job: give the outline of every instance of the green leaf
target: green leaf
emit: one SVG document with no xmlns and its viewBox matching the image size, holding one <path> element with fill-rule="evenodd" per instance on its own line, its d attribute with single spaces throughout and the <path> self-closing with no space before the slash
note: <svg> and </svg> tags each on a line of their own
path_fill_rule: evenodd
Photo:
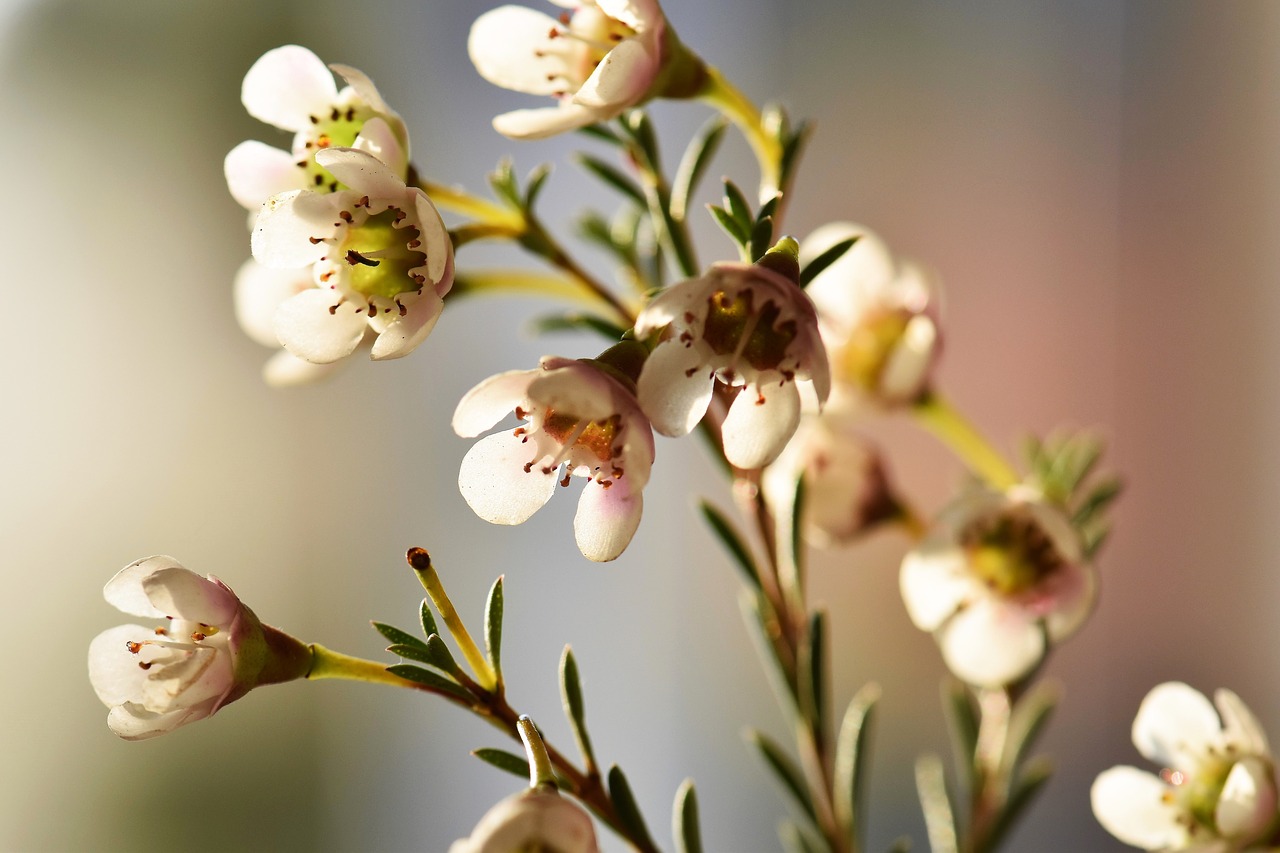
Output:
<svg viewBox="0 0 1280 853">
<path fill-rule="evenodd" d="M 533 331 L 538 334 L 544 334 L 562 331 L 591 331 L 610 341 L 619 341 L 626 331 L 616 324 L 593 315 L 576 313 L 560 315 L 548 315 L 532 320 Z"/>
<path fill-rule="evenodd" d="M 862 818 L 866 789 L 866 770 L 869 760 L 871 733 L 873 729 L 875 707 L 881 692 L 878 685 L 870 682 L 856 693 L 845 712 L 837 739 L 834 769 L 834 805 L 837 821 L 854 843 L 854 849 L 862 849 L 861 836 L 865 824 Z"/>
<path fill-rule="evenodd" d="M 932 853 L 958 853 L 957 832 L 941 759 L 931 753 L 920 757 L 916 763 L 916 784 Z"/>
<path fill-rule="evenodd" d="M 632 179 L 610 164 L 592 155 L 580 152 L 574 157 L 579 164 L 602 181 L 639 205 L 644 207 L 647 203 L 645 193 Z"/>
<path fill-rule="evenodd" d="M 800 717 L 800 707 L 788 674 L 776 654 L 770 638 L 776 634 L 770 627 L 776 628 L 776 620 L 772 615 L 769 603 L 760 590 L 743 588 L 739 596 L 740 607 L 757 651 L 780 706 L 792 716 L 789 722 L 796 722 Z"/>
<path fill-rule="evenodd" d="M 800 284 L 802 288 L 807 287 L 815 277 L 844 255 L 860 237 L 856 236 L 841 241 L 830 247 L 808 263 L 800 272 Z"/>
<path fill-rule="evenodd" d="M 428 658 L 425 662 L 429 663 L 439 669 L 456 677 L 462 673 L 446 644 L 438 634 L 433 634 L 427 638 L 426 647 Z"/>
<path fill-rule="evenodd" d="M 503 614 L 504 610 L 503 577 L 499 576 L 495 581 L 490 591 L 487 602 L 484 628 L 487 654 L 489 662 L 501 683 L 501 649 Z"/>
<path fill-rule="evenodd" d="M 673 811 L 673 832 L 677 853 L 702 853 L 702 847 L 696 790 L 692 779 L 685 779 L 677 791 Z"/>
<path fill-rule="evenodd" d="M 1038 759 L 1028 763 L 1023 772 L 1013 783 L 1008 800 L 992 826 L 987 839 L 986 849 L 995 850 L 1008 832 L 1039 793 L 1052 775 L 1052 764 L 1046 759 Z"/>
<path fill-rule="evenodd" d="M 504 158 L 488 177 L 489 183 L 495 194 L 517 209 L 522 209 L 522 200 L 513 169 L 511 161 Z"/>
<path fill-rule="evenodd" d="M 754 588 L 759 589 L 761 584 L 759 568 L 751 552 L 742 535 L 728 518 L 716 507 L 708 501 L 702 500 L 699 505 L 704 518 L 730 554 L 734 562 Z"/>
<path fill-rule="evenodd" d="M 647 162 L 652 172 L 657 173 L 661 172 L 661 160 L 653 125 L 644 109 L 633 109 L 622 117 L 621 122 L 624 128 L 629 134 L 631 139 L 639 149 L 639 153 Z"/>
<path fill-rule="evenodd" d="M 420 610 L 420 623 L 423 630 L 423 635 L 429 637 L 430 635 L 439 633 L 437 626 L 431 611 L 428 599 L 424 597 L 421 603 Z"/>
<path fill-rule="evenodd" d="M 726 119 L 716 116 L 706 123 L 694 137 L 686 150 L 673 179 L 670 208 L 671 215 L 676 219 L 683 221 L 687 213 L 689 199 L 695 191 L 708 165 L 717 151 L 727 126 Z"/>
<path fill-rule="evenodd" d="M 562 703 L 566 717 L 571 725 L 575 739 L 583 756 L 589 764 L 594 766 L 595 758 L 585 720 L 585 709 L 578 668 L 570 646 L 566 645 L 560 662 L 560 682 Z"/>
<path fill-rule="evenodd" d="M 1073 523 L 1081 527 L 1091 522 L 1119 496 L 1123 487 L 1121 481 L 1117 478 L 1109 478 L 1099 483 L 1087 495 L 1073 516 Z"/>
<path fill-rule="evenodd" d="M 526 178 L 526 186 L 523 207 L 527 210 L 532 209 L 545 184 L 552 170 L 551 165 L 544 163 L 534 168 Z"/>
<path fill-rule="evenodd" d="M 631 790 L 628 782 L 621 768 L 615 764 L 608 771 L 608 786 L 609 794 L 620 821 L 632 839 L 641 843 L 637 845 L 643 849 L 656 849 Z"/>
<path fill-rule="evenodd" d="M 773 244 L 773 218 L 767 216 L 755 222 L 750 234 L 749 255 L 753 263 L 761 259 Z"/>
<path fill-rule="evenodd" d="M 777 743 L 758 730 L 748 729 L 745 733 L 745 737 L 760 753 L 766 764 L 783 786 L 813 823 L 817 825 L 816 811 L 811 800 L 800 769 Z"/>
<path fill-rule="evenodd" d="M 709 204 L 707 208 L 720 226 L 736 244 L 744 249 L 749 237 L 747 230 L 725 209 Z"/>
<path fill-rule="evenodd" d="M 818 608 L 810 616 L 808 628 L 799 652 L 798 670 L 799 670 L 801 706 L 812 729 L 820 740 L 825 740 L 827 731 L 826 718 L 825 654 L 826 612 Z"/>
<path fill-rule="evenodd" d="M 786 853 L 829 853 L 828 847 L 818 839 L 814 838 L 811 831 L 790 820 L 782 820 L 778 826 L 779 840 Z"/>
<path fill-rule="evenodd" d="M 732 181 L 725 179 L 724 184 L 726 210 L 739 225 L 745 241 L 745 235 L 749 234 L 755 219 L 750 206 L 741 190 Z"/>
<path fill-rule="evenodd" d="M 805 551 L 803 535 L 804 526 L 803 517 L 806 499 L 806 481 L 802 474 L 796 481 L 790 515 L 790 534 L 789 541 L 792 563 L 795 569 L 797 581 L 803 594 L 806 571 L 805 564 Z"/>
<path fill-rule="evenodd" d="M 963 774 L 963 782 L 972 790 L 975 783 L 976 763 L 975 758 L 980 722 L 977 709 L 966 686 L 957 679 L 948 677 L 943 679 L 941 687 L 943 711 L 947 722 L 956 765 Z"/>
<path fill-rule="evenodd" d="M 425 646 L 410 644 L 403 644 L 397 643 L 387 647 L 386 651 L 403 658 L 426 663 L 433 663 L 432 657 Z"/>
<path fill-rule="evenodd" d="M 765 218 L 774 216 L 781 199 L 781 194 L 775 194 L 763 204 L 756 215 L 755 220 L 757 222 Z"/>
<path fill-rule="evenodd" d="M 407 632 L 384 623 L 373 621 L 372 625 L 381 635 L 391 643 L 418 647 L 425 651 L 426 645 L 422 639 Z"/>
<path fill-rule="evenodd" d="M 493 766 L 517 776 L 523 777 L 527 781 L 530 777 L 530 769 L 527 759 L 523 756 L 495 748 L 482 748 L 472 751 L 472 755 Z"/>
<path fill-rule="evenodd" d="M 459 699 L 465 704 L 471 704 L 473 697 L 469 692 L 455 682 L 429 670 L 409 664 L 398 664 L 387 667 L 387 671 L 403 679 L 429 687 L 438 692 L 450 695 Z"/>
<path fill-rule="evenodd" d="M 576 129 L 582 134 L 606 143 L 619 146 L 623 145 L 625 141 L 606 126 L 601 124 L 593 124 Z"/>
<path fill-rule="evenodd" d="M 634 227 L 629 239 L 620 236 L 614 226 L 600 214 L 594 211 L 587 211 L 577 221 L 577 229 L 580 235 L 589 242 L 603 249 L 625 266 L 634 269 L 637 264 Z M 627 207 L 631 211 L 636 211 L 635 207 Z"/>
</svg>

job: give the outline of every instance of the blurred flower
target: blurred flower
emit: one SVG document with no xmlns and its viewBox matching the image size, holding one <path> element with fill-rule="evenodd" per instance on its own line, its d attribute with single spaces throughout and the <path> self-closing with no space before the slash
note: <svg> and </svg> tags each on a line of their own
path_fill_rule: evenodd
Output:
<svg viewBox="0 0 1280 853">
<path fill-rule="evenodd" d="M 474 438 L 497 423 L 508 411 L 527 423 L 514 430 L 494 433 L 477 442 L 464 457 L 459 474 L 459 490 L 475 513 L 490 523 L 512 525 L 523 523 L 548 501 L 558 480 L 566 488 L 574 475 L 589 479 L 580 497 L 574 524 L 576 541 L 585 557 L 597 561 L 615 560 L 627 546 L 639 524 L 643 502 L 642 490 L 648 480 L 655 450 L 650 426 L 625 378 L 593 362 L 545 356 L 538 369 L 512 371 L 491 377 L 470 390 L 459 403 L 451 422 L 457 435 Z"/>
<path fill-rule="evenodd" d="M 343 363 L 316 364 L 299 358 L 286 350 L 282 350 L 274 329 L 275 311 L 288 299 L 314 286 L 311 269 L 275 269 L 263 266 L 251 258 L 242 265 L 235 278 L 234 295 L 236 317 L 245 333 L 257 343 L 279 350 L 264 364 L 263 377 L 268 384 L 278 387 L 308 384 L 331 376 Z"/>
<path fill-rule="evenodd" d="M 230 193 L 243 206 L 254 212 L 273 195 L 295 189 L 334 191 L 340 188 L 336 178 L 313 160 L 314 153 L 328 148 L 351 147 L 371 153 L 403 180 L 407 173 L 409 154 L 408 132 L 402 119 L 388 107 L 369 78 L 357 69 L 337 64 L 327 67 L 312 51 L 293 44 L 270 50 L 255 62 L 242 83 L 242 102 L 251 115 L 264 122 L 295 133 L 289 152 L 252 140 L 239 144 L 225 157 L 224 170 Z M 339 92 L 329 68 L 343 77 L 349 85 Z"/>
<path fill-rule="evenodd" d="M 934 633 L 949 669 L 964 682 L 983 687 L 1011 685 L 1029 673 L 1043 658 L 1050 644 L 1064 640 L 1081 625 L 1091 610 L 1096 591 L 1094 569 L 1083 560 L 1079 536 L 1063 512 L 1023 486 L 1004 494 L 984 490 L 962 497 L 943 513 L 938 528 L 904 558 L 900 574 L 901 591 L 910 617 L 917 627 Z"/>
<path fill-rule="evenodd" d="M 484 815 L 469 838 L 456 841 L 448 853 L 511 853 L 515 851 L 554 851 L 558 853 L 594 853 L 598 850 L 592 819 L 582 808 L 553 790 L 530 789 L 502 800 Z"/>
<path fill-rule="evenodd" d="M 803 242 L 800 252 L 802 266 L 844 240 L 857 236 L 857 241 L 836 261 L 816 275 L 805 290 L 817 308 L 824 341 L 831 356 L 834 390 L 832 404 L 837 409 L 847 408 L 860 399 L 868 399 L 887 406 L 912 403 L 926 391 L 940 347 L 932 287 L 921 269 L 912 264 L 895 261 L 884 242 L 869 230 L 851 223 L 839 222 L 819 227 Z"/>
<path fill-rule="evenodd" d="M 320 364 L 336 361 L 352 353 L 370 329 L 377 337 L 370 352 L 375 361 L 406 356 L 428 336 L 443 309 L 443 298 L 453 283 L 453 246 L 438 212 L 421 188 L 409 187 L 384 164 L 369 153 L 352 149 L 325 149 L 315 159 L 349 188 L 328 195 L 297 190 L 272 197 L 258 216 L 252 236 L 253 256 L 264 266 L 275 268 L 311 268 L 314 284 L 270 309 L 270 299 L 255 303 L 251 324 L 257 326 L 269 321 L 280 343 L 297 358 Z"/>
<path fill-rule="evenodd" d="M 797 427 L 802 406 L 797 382 L 810 383 L 819 403 L 825 402 L 829 389 L 828 364 L 812 303 L 792 280 L 764 264 L 718 263 L 703 277 L 678 283 L 658 296 L 640 314 L 634 327 L 638 337 L 666 329 L 639 376 L 638 389 L 639 402 L 658 432 L 675 437 L 689 433 L 704 416 L 718 380 L 730 386 L 742 386 L 730 407 L 722 429 L 725 457 L 738 468 L 759 468 L 776 458 Z"/>
<path fill-rule="evenodd" d="M 115 734 L 130 741 L 152 737 L 207 717 L 256 686 L 304 677 L 310 665 L 310 649 L 295 639 L 262 623 L 220 580 L 190 572 L 169 556 L 154 556 L 129 564 L 104 586 L 105 600 L 126 613 L 167 621 L 154 629 L 127 624 L 100 633 L 90 644 L 88 664 L 91 683 L 100 700 L 109 707 L 108 725 Z"/>
<path fill-rule="evenodd" d="M 1270 837 L 1277 825 L 1277 791 L 1274 765 L 1265 734 L 1251 712 L 1232 691 L 1220 690 L 1215 694 L 1217 714 L 1207 698 L 1186 684 L 1171 682 L 1156 686 L 1144 699 L 1133 724 L 1132 739 L 1139 752 L 1162 768 L 1159 776 L 1128 766 L 1116 766 L 1100 774 L 1090 789 L 1093 812 L 1102 826 L 1126 844 L 1149 850 L 1238 851 L 1254 846 L 1275 850 Z"/>
<path fill-rule="evenodd" d="M 657 96 L 690 97 L 701 86 L 705 73 L 702 64 L 679 43 L 655 0 L 553 0 L 556 4 L 573 10 L 564 12 L 558 20 L 527 7 L 508 5 L 487 12 L 474 22 L 468 41 L 468 52 L 479 74 L 493 84 L 523 93 L 558 97 L 559 106 L 515 111 L 497 116 L 492 124 L 500 132 L 512 138 L 541 138 L 613 118 L 627 109 Z"/>
</svg>

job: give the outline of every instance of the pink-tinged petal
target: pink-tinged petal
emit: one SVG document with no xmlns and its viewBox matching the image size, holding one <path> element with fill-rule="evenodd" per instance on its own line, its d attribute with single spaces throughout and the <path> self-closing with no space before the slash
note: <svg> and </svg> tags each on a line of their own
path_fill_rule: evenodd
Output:
<svg viewBox="0 0 1280 853">
<path fill-rule="evenodd" d="M 1040 662 L 1045 652 L 1045 640 L 1043 628 L 1023 609 L 998 599 L 984 598 L 973 602 L 960 610 L 937 631 L 936 637 L 948 669 L 966 683 L 982 687 L 997 688 L 1012 684 L 1027 674 Z"/>
<path fill-rule="evenodd" d="M 642 100 L 653 83 L 658 69 L 657 58 L 649 53 L 644 43 L 635 38 L 622 41 L 608 53 L 573 97 L 573 102 L 597 110 L 614 112 L 635 104 Z"/>
<path fill-rule="evenodd" d="M 238 270 L 234 283 L 234 301 L 236 317 L 243 331 L 257 343 L 274 348 L 280 346 L 274 328 L 274 319 L 276 311 L 283 302 L 300 292 L 313 286 L 311 271 L 307 269 L 277 269 L 266 267 L 249 258 Z"/>
<path fill-rule="evenodd" d="M 598 853 L 592 820 L 585 811 L 570 800 L 554 792 L 545 792 L 534 789 L 510 796 L 498 803 L 484 815 L 469 837 L 455 842 L 449 849 L 449 853 L 511 853 L 515 851 L 555 851 L 559 853 Z"/>
<path fill-rule="evenodd" d="M 708 371 L 699 364 L 699 355 L 695 349 L 685 347 L 674 339 L 657 346 L 647 360 L 637 383 L 637 396 L 640 406 L 651 421 L 654 429 L 665 435 L 681 436 L 689 433 L 705 415 L 715 388 Z"/>
<path fill-rule="evenodd" d="M 809 382 L 819 410 L 825 405 L 830 396 L 831 390 L 831 384 L 830 363 L 825 346 L 820 335 L 814 334 L 809 344 L 810 357 L 808 367 Z"/>
<path fill-rule="evenodd" d="M 596 111 L 581 105 L 566 101 L 559 106 L 516 110 L 495 116 L 492 123 L 495 130 L 511 139 L 541 139 L 586 126 L 612 116 L 603 116 Z"/>
<path fill-rule="evenodd" d="M 272 197 L 264 204 L 255 221 L 251 237 L 252 256 L 265 266 L 276 268 L 297 268 L 316 263 L 331 247 L 326 242 L 313 242 L 333 237 L 336 207 L 335 200 L 340 203 L 346 200 L 343 193 L 324 195 L 306 191 L 290 191 Z"/>
<path fill-rule="evenodd" d="M 707 301 L 716 289 L 716 283 L 709 278 L 701 280 L 691 280 L 665 290 L 652 300 L 638 316 L 635 327 L 637 336 L 644 336 L 677 320 L 683 325 L 687 322 L 687 315 L 705 316 L 707 309 Z"/>
<path fill-rule="evenodd" d="M 443 300 L 432 290 L 425 290 L 407 306 L 406 313 L 392 321 L 378 336 L 371 350 L 371 358 L 376 361 L 396 359 L 409 354 L 429 336 L 440 316 L 444 306 Z"/>
<path fill-rule="evenodd" d="M 358 98 L 371 108 L 375 112 L 387 114 L 393 114 L 372 81 L 364 72 L 347 65 L 335 63 L 330 63 L 329 68 L 345 80 L 355 92 Z"/>
<path fill-rule="evenodd" d="M 1090 795 L 1093 812 L 1099 823 L 1109 832 L 1124 843 L 1148 850 L 1182 850 L 1189 838 L 1181 819 L 1185 817 L 1173 797 L 1169 797 L 1170 787 L 1150 773 L 1128 766 L 1117 766 L 1101 773 L 1091 787 Z"/>
<path fill-rule="evenodd" d="M 356 312 L 358 307 L 350 301 L 335 306 L 341 296 L 333 292 L 312 288 L 296 295 L 282 304 L 275 315 L 275 329 L 280 344 L 296 357 L 318 364 L 334 362 L 349 355 L 358 346 L 368 327 L 364 314 Z"/>
<path fill-rule="evenodd" d="M 138 699 L 142 692 L 142 685 L 148 674 L 139 667 L 139 658 L 130 652 L 128 644 L 156 638 L 153 630 L 136 625 L 122 625 L 104 631 L 91 640 L 88 656 L 89 675 L 92 687 L 100 700 L 106 705 L 111 706 Z"/>
<path fill-rule="evenodd" d="M 1267 737 L 1255 716 L 1233 691 L 1220 689 L 1215 692 L 1214 700 L 1222 721 L 1227 740 L 1238 747 L 1241 751 L 1261 756 L 1270 756 L 1270 750 Z"/>
<path fill-rule="evenodd" d="M 452 427 L 457 435 L 468 438 L 476 436 L 494 426 L 497 422 L 513 412 L 516 407 L 524 403 L 530 383 L 540 374 L 538 370 L 515 370 L 489 377 L 468 391 L 457 405 L 452 421 Z"/>
<path fill-rule="evenodd" d="M 759 468 L 774 460 L 794 433 L 800 419 L 800 397 L 794 382 L 786 382 L 780 385 L 770 385 L 762 389 L 757 386 L 746 386 L 732 402 L 722 427 L 722 435 L 726 459 L 736 467 L 744 469 Z"/>
<path fill-rule="evenodd" d="M 352 188 L 356 193 L 404 204 L 407 192 L 406 185 L 392 170 L 389 166 L 370 153 L 352 148 L 329 148 L 316 153 L 315 158 L 317 163 L 329 171 L 341 182 Z"/>
<path fill-rule="evenodd" d="M 483 13 L 472 25 L 467 43 L 468 53 L 479 74 L 490 83 L 515 91 L 538 95 L 552 95 L 564 90 L 566 82 L 553 74 L 557 66 L 554 60 L 542 61 L 535 54 L 550 46 L 549 32 L 561 29 L 559 22 L 547 15 L 527 7 L 508 5 Z"/>
<path fill-rule="evenodd" d="M 616 559 L 625 549 L 633 537 L 641 519 L 643 506 L 642 490 L 624 488 L 622 481 L 616 481 L 608 489 L 593 480 L 589 480 L 580 497 L 574 523 L 575 539 L 582 554 L 589 559 L 598 562 L 606 562 Z"/>
<path fill-rule="evenodd" d="M 665 20 L 658 3 L 653 0 L 596 0 L 596 5 L 608 16 L 639 32 L 643 32 L 657 25 L 663 24 Z"/>
<path fill-rule="evenodd" d="M 964 552 L 959 548 L 946 544 L 928 542 L 904 556 L 900 577 L 900 589 L 909 617 L 918 628 L 931 632 L 937 629 L 963 605 L 977 596 L 981 591 L 969 572 Z"/>
<path fill-rule="evenodd" d="M 547 408 L 582 419 L 594 421 L 606 419 L 618 412 L 618 406 L 614 398 L 619 389 L 616 382 L 597 368 L 578 362 L 572 362 L 566 366 L 550 370 L 543 370 L 531 383 L 528 390 L 529 399 Z"/>
<path fill-rule="evenodd" d="M 1269 762 L 1257 757 L 1247 757 L 1237 762 L 1230 771 L 1224 784 L 1215 812 L 1215 821 L 1218 831 L 1224 836 L 1249 841 L 1253 840 L 1269 826 L 1276 816 L 1277 797 L 1273 771 Z"/>
<path fill-rule="evenodd" d="M 915 399 L 926 385 L 937 341 L 937 331 L 932 319 L 925 315 L 917 315 L 907 322 L 897 345 L 891 351 L 879 377 L 880 394 L 887 400 L 895 402 L 908 402 Z"/>
<path fill-rule="evenodd" d="M 262 373 L 264 381 L 272 387 L 296 387 L 324 380 L 333 375 L 345 362 L 341 361 L 325 364 L 317 364 L 303 360 L 285 350 L 281 350 L 266 361 Z"/>
<path fill-rule="evenodd" d="M 407 149 L 386 121 L 375 117 L 365 122 L 353 143 L 353 148 L 371 155 L 384 164 L 398 177 L 407 173 L 409 159 Z"/>
<path fill-rule="evenodd" d="M 825 251 L 846 239 L 856 237 L 857 241 L 838 259 L 814 278 L 805 291 L 827 323 L 831 325 L 840 337 L 846 337 L 872 304 L 876 295 L 891 282 L 895 274 L 895 261 L 886 244 L 876 234 L 855 223 L 838 222 L 819 227 L 803 241 L 800 251 L 800 261 L 802 268 Z"/>
<path fill-rule="evenodd" d="M 1092 612 L 1097 594 L 1097 583 L 1094 569 L 1090 565 L 1066 563 L 1061 566 L 1031 592 L 1025 604 L 1044 620 L 1051 641 L 1057 643 L 1072 635 L 1086 620 Z"/>
<path fill-rule="evenodd" d="M 1221 740 L 1221 724 L 1216 712 L 1207 698 L 1189 686 L 1179 682 L 1166 682 L 1152 689 L 1144 699 L 1135 718 L 1132 729 L 1132 741 L 1143 756 L 1156 763 L 1169 768 L 1192 772 L 1198 767 L 1208 747 L 1218 745 Z"/>
<path fill-rule="evenodd" d="M 415 188 L 414 193 L 414 203 L 416 216 L 423 242 L 423 248 L 427 256 L 427 276 L 432 282 L 437 284 L 436 293 L 442 298 L 452 286 L 453 251 L 452 242 L 439 211 L 424 192 Z"/>
<path fill-rule="evenodd" d="M 168 616 L 213 626 L 228 627 L 241 608 L 239 600 L 227 587 L 182 567 L 160 568 L 142 580 L 143 590 L 155 607 Z"/>
<path fill-rule="evenodd" d="M 337 96 L 337 87 L 331 74 L 322 61 L 308 49 L 293 44 L 270 50 L 256 61 L 244 78 L 241 99 L 249 114 L 264 122 L 289 131 L 298 131 L 310 126 L 310 117 L 328 112 Z"/>
<path fill-rule="evenodd" d="M 501 431 L 478 441 L 464 457 L 459 474 L 459 490 L 474 512 L 483 519 L 495 524 L 512 525 L 523 523 L 548 501 L 556 488 L 558 470 L 553 469 L 550 473 L 543 473 L 541 466 L 533 465 L 527 473 L 524 467 L 533 460 L 536 451 L 532 442 L 527 443 L 509 431 Z"/>
<path fill-rule="evenodd" d="M 160 712 L 149 710 L 140 705 L 129 703 L 113 707 L 108 716 L 108 726 L 113 733 L 125 740 L 141 740 L 167 733 L 183 725 L 205 718 L 212 713 L 213 703 L 208 702 L 202 705 L 175 709 Z"/>
<path fill-rule="evenodd" d="M 144 582 L 152 573 L 171 568 L 183 568 L 176 559 L 165 555 L 155 555 L 135 561 L 117 572 L 106 584 L 103 591 L 105 600 L 111 605 L 124 612 L 133 615 L 154 618 L 164 618 L 173 614 L 167 613 L 157 607 L 149 597 L 144 587 Z"/>
<path fill-rule="evenodd" d="M 305 188 L 306 173 L 297 166 L 294 156 L 289 152 L 269 146 L 256 140 L 249 140 L 239 144 L 228 153 L 224 161 L 224 173 L 230 193 L 237 202 L 250 211 L 256 211 L 272 196 L 286 191 Z"/>
</svg>

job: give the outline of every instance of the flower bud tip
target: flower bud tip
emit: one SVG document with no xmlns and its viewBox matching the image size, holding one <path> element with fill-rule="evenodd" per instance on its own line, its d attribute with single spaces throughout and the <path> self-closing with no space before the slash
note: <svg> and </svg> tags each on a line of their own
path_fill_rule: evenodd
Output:
<svg viewBox="0 0 1280 853">
<path fill-rule="evenodd" d="M 794 283 L 799 284 L 799 247 L 797 242 L 793 237 L 783 236 L 757 263 L 762 266 L 782 275 Z"/>
<path fill-rule="evenodd" d="M 415 571 L 424 572 L 430 569 L 432 564 L 430 555 L 426 550 L 420 547 L 413 547 L 408 550 L 406 556 L 407 562 Z"/>
</svg>

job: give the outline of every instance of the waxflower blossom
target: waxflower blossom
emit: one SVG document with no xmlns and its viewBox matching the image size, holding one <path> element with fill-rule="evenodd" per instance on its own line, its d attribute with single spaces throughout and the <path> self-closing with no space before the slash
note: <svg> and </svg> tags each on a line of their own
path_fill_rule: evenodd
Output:
<svg viewBox="0 0 1280 853">
<path fill-rule="evenodd" d="M 1147 850 L 1190 850 L 1219 853 L 1249 849 L 1273 849 L 1278 820 L 1275 767 L 1266 737 L 1252 713 L 1232 691 L 1218 690 L 1213 698 L 1218 712 L 1204 695 L 1183 683 L 1171 682 L 1156 686 L 1142 702 L 1132 727 L 1132 739 L 1139 752 L 1161 768 L 1159 776 L 1130 766 L 1116 766 L 1099 775 L 1091 788 L 1092 809 L 1099 822 L 1122 842 Z"/>
<path fill-rule="evenodd" d="M 304 677 L 310 665 L 310 651 L 301 642 L 261 622 L 221 581 L 189 571 L 170 556 L 154 556 L 134 562 L 117 573 L 104 587 L 105 600 L 126 613 L 164 621 L 157 627 L 125 625 L 103 631 L 90 643 L 88 663 L 91 683 L 100 700 L 109 707 L 108 726 L 117 735 L 130 741 L 152 737 L 207 717 L 257 686 Z"/>
<path fill-rule="evenodd" d="M 634 328 L 638 337 L 663 330 L 638 380 L 638 401 L 658 431 L 674 437 L 689 433 L 705 415 L 718 381 L 740 389 L 729 408 L 721 432 L 728 461 L 741 469 L 759 468 L 776 458 L 798 426 L 801 409 L 800 382 L 810 386 L 820 406 L 829 393 L 828 364 L 812 304 L 795 282 L 795 243 L 786 237 L 760 264 L 716 263 L 705 276 L 676 284 L 655 298 L 639 315 Z M 775 261 L 783 273 L 770 268 Z"/>
<path fill-rule="evenodd" d="M 271 324 L 281 346 L 300 359 L 322 365 L 350 355 L 370 331 L 376 335 L 370 354 L 375 361 L 406 356 L 428 336 L 443 310 L 443 298 L 453 283 L 453 248 L 439 213 L 421 188 L 409 187 L 382 162 L 366 152 L 353 149 L 325 149 L 314 158 L 348 188 L 327 194 L 296 190 L 272 197 L 259 214 L 252 235 L 253 257 L 264 266 L 281 269 L 310 268 L 314 285 L 283 301 L 273 312 Z"/>
<path fill-rule="evenodd" d="M 513 851 L 554 851 L 558 853 L 597 853 L 598 849 L 592 820 L 585 810 L 553 790 L 530 789 L 500 801 L 484 815 L 468 838 L 455 841 L 448 853 L 509 853 Z"/>
<path fill-rule="evenodd" d="M 940 350 L 936 300 L 930 280 L 917 265 L 896 260 L 879 237 L 859 225 L 839 221 L 820 227 L 805 239 L 800 248 L 801 264 L 806 264 L 836 244 L 855 236 L 857 240 L 841 257 L 813 278 L 805 290 L 816 306 L 824 342 L 831 357 L 833 384 L 832 407 L 841 411 L 852 407 L 861 399 L 889 406 L 913 403 L 926 392 Z"/>
<path fill-rule="evenodd" d="M 518 110 L 497 116 L 492 123 L 497 131 L 513 138 L 541 138 L 609 119 L 654 97 L 692 97 L 707 75 L 703 66 L 677 39 L 656 0 L 551 0 L 568 10 L 557 19 L 528 7 L 508 5 L 487 12 L 474 22 L 468 40 L 468 53 L 479 74 L 494 85 L 528 94 L 553 96 L 559 100 L 558 106 Z"/>
<path fill-rule="evenodd" d="M 909 616 L 917 627 L 934 634 L 948 668 L 963 681 L 983 688 L 1011 685 L 1026 675 L 1042 660 L 1050 645 L 1066 639 L 1084 622 L 1092 607 L 1096 592 L 1094 569 L 1084 560 L 1080 538 L 1065 513 L 1026 487 L 1016 487 L 1007 493 L 978 491 L 962 497 L 940 516 L 938 527 L 903 560 L 900 577 L 901 590 Z"/>
<path fill-rule="evenodd" d="M 288 152 L 251 139 L 238 145 L 225 157 L 224 170 L 230 193 L 241 205 L 254 212 L 273 195 L 291 190 L 335 191 L 341 187 L 338 179 L 314 160 L 314 153 L 329 148 L 357 148 L 375 156 L 402 180 L 406 176 L 409 159 L 408 133 L 402 118 L 388 107 L 369 78 L 357 69 L 337 64 L 327 67 L 312 51 L 293 44 L 270 50 L 253 64 L 242 83 L 242 101 L 248 112 L 259 120 L 295 134 Z M 349 84 L 339 92 L 330 68 Z"/>
<path fill-rule="evenodd" d="M 273 326 L 275 311 L 289 298 L 314 286 L 311 271 L 307 269 L 275 269 L 263 266 L 251 258 L 242 265 L 235 278 L 234 285 L 235 314 L 244 332 L 255 342 L 277 350 L 263 366 L 263 377 L 268 384 L 277 387 L 302 385 L 321 380 L 333 374 L 343 363 L 317 364 L 303 360 L 281 348 Z"/>
<path fill-rule="evenodd" d="M 471 389 L 459 402 L 451 423 L 457 435 L 478 437 L 511 411 L 524 425 L 494 433 L 477 442 L 463 458 L 459 475 L 460 492 L 476 514 L 490 523 L 513 525 L 523 523 L 549 500 L 558 482 L 567 488 L 573 475 L 586 478 L 574 522 L 575 540 L 584 556 L 599 563 L 617 558 L 628 545 L 641 519 L 644 489 L 654 458 L 653 431 L 637 403 L 628 377 L 600 362 L 544 357 L 537 369 L 512 371 L 493 376 Z"/>
</svg>

